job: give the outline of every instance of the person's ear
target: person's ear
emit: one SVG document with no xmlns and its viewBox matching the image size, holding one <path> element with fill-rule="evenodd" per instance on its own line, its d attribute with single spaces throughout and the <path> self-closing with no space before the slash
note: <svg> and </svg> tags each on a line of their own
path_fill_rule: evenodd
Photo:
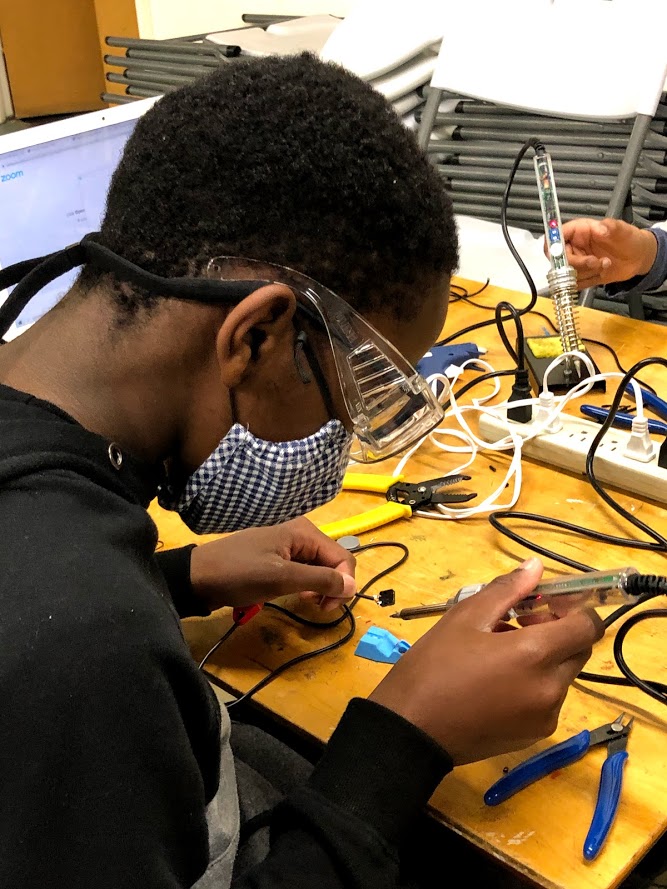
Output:
<svg viewBox="0 0 667 889">
<path fill-rule="evenodd" d="M 216 350 L 223 383 L 229 388 L 237 387 L 252 364 L 260 359 L 269 358 L 285 345 L 288 338 L 291 343 L 294 334 L 293 319 L 296 309 L 296 299 L 291 289 L 285 285 L 269 284 L 260 288 L 231 309 L 216 335 Z"/>
</svg>

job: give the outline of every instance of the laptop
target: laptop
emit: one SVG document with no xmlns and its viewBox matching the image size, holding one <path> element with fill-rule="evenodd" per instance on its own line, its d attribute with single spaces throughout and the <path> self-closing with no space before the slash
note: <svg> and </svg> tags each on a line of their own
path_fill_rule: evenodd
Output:
<svg viewBox="0 0 667 889">
<path fill-rule="evenodd" d="M 80 240 L 84 234 L 99 229 L 111 176 L 137 120 L 157 99 L 150 98 L 0 136 L 0 268 L 24 260 L 54 252 Z M 75 280 L 77 269 L 52 282 L 35 296 L 8 332 L 7 339 L 11 339 L 37 320 L 62 298 Z M 0 292 L 0 304 L 8 296 L 7 290 Z"/>
</svg>

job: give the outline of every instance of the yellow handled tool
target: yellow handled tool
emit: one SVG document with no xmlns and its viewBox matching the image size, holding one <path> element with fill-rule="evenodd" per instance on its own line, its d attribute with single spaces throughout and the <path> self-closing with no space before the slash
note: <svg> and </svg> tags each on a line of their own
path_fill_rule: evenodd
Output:
<svg viewBox="0 0 667 889">
<path fill-rule="evenodd" d="M 351 517 L 320 526 L 320 530 L 334 540 L 346 536 L 356 536 L 402 518 L 410 518 L 415 511 L 431 504 L 465 502 L 475 497 L 475 494 L 439 493 L 439 489 L 465 480 L 470 480 L 470 476 L 458 475 L 448 476 L 413 484 L 405 482 L 404 477 L 347 472 L 344 478 L 343 490 L 350 490 L 385 494 L 387 502 L 375 508 Z"/>
</svg>

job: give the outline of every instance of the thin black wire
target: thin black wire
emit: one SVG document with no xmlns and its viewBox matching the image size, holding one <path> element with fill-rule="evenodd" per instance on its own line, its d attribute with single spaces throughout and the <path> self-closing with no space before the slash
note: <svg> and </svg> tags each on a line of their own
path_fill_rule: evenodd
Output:
<svg viewBox="0 0 667 889">
<path fill-rule="evenodd" d="M 383 541 L 361 545 L 352 552 L 358 553 L 372 549 L 387 547 L 399 548 L 403 552 L 398 560 L 371 577 L 355 596 L 349 606 L 345 604 L 341 605 L 342 613 L 339 618 L 324 622 L 310 620 L 270 601 L 264 604 L 264 608 L 277 611 L 300 625 L 318 629 L 332 629 L 347 620 L 350 625 L 348 632 L 338 640 L 315 650 L 294 657 L 270 672 L 246 692 L 226 705 L 228 709 L 248 700 L 288 669 L 298 664 L 334 650 L 347 643 L 353 636 L 356 630 L 356 622 L 352 611 L 361 597 L 378 581 L 401 566 L 409 558 L 409 549 L 404 543 L 391 541 Z M 216 676 L 204 668 L 208 660 L 239 626 L 234 623 L 209 651 L 199 664 L 199 668 L 211 683 L 227 691 L 228 687 Z"/>
<path fill-rule="evenodd" d="M 468 302 L 471 298 L 480 294 L 490 286 L 490 278 L 487 278 L 483 285 L 477 290 L 470 293 L 468 291 L 464 286 L 457 284 L 450 284 L 450 302 L 457 302 L 461 300 Z M 462 291 L 459 293 L 454 291 Z"/>
<path fill-rule="evenodd" d="M 207 662 L 219 648 L 235 631 L 238 628 L 239 624 L 233 623 L 223 635 L 210 649 L 198 665 L 198 669 L 202 670 Z"/>
<path fill-rule="evenodd" d="M 381 541 L 373 543 L 361 545 L 350 552 L 354 554 L 377 548 L 390 547 L 401 549 L 402 553 L 399 559 L 369 579 L 363 587 L 356 593 L 348 607 L 353 610 L 357 604 L 359 599 L 363 597 L 373 599 L 366 596 L 367 591 L 381 579 L 399 568 L 409 558 L 409 548 L 404 544 L 397 541 Z M 314 628 L 332 628 L 337 626 L 345 620 L 345 614 L 334 620 L 326 622 L 314 621 L 303 617 L 281 606 L 268 602 L 264 607 L 283 614 L 301 625 Z"/>
<path fill-rule="evenodd" d="M 366 593 L 370 587 L 389 574 L 396 570 L 406 562 L 409 557 L 409 548 L 404 544 L 397 541 L 384 541 L 361 545 L 352 552 L 355 554 L 372 549 L 386 547 L 392 547 L 400 549 L 402 553 L 398 560 L 375 575 L 363 586 L 357 595 L 361 595 Z"/>
<path fill-rule="evenodd" d="M 627 619 L 618 632 L 614 642 L 614 657 L 619 668 L 628 682 L 640 689 L 650 696 L 664 704 L 667 704 L 667 686 L 652 680 L 643 680 L 628 667 L 623 652 L 623 643 L 630 630 L 644 620 L 660 618 L 667 618 L 667 609 L 649 609 Z"/>
<path fill-rule="evenodd" d="M 454 303 L 462 301 L 468 304 L 477 308 L 489 310 L 493 311 L 494 306 L 488 306 L 478 302 L 474 301 L 464 294 L 463 294 L 449 301 Z"/>
<path fill-rule="evenodd" d="M 483 374 L 469 381 L 454 393 L 457 399 L 465 394 L 478 384 L 502 376 L 516 376 L 517 368 L 513 368 L 505 370 L 494 371 Z M 443 411 L 446 411 L 451 405 L 451 398 L 442 403 Z"/>
<path fill-rule="evenodd" d="M 627 373 L 627 369 L 622 365 L 615 349 L 609 344 L 590 337 L 581 337 L 583 343 L 590 343 L 602 348 L 610 353 L 618 370 L 622 373 Z M 453 302 L 463 301 L 479 309 L 490 311 L 495 311 L 495 307 L 472 301 L 467 293 L 466 289 L 458 285 L 451 285 L 465 291 L 460 295 L 456 295 L 455 299 L 451 300 Z M 548 323 L 554 333 L 558 334 L 558 328 L 552 319 L 544 313 L 536 309 L 532 309 L 528 314 L 534 315 L 539 317 Z M 640 380 L 642 386 L 654 394 L 657 394 L 655 389 L 649 384 Z M 487 282 L 482 289 L 485 289 L 489 282 L 487 278 Z"/>
<path fill-rule="evenodd" d="M 273 670 L 241 696 L 226 704 L 228 710 L 249 699 L 265 687 L 280 675 L 292 667 L 318 656 L 332 651 L 347 643 L 354 636 L 356 629 L 356 622 L 351 610 L 347 605 L 342 605 L 343 617 L 349 620 L 350 628 L 346 634 L 334 642 L 310 652 L 306 652 L 287 661 Z M 226 690 L 228 688 L 214 675 L 203 669 L 203 672 L 212 683 Z"/>
</svg>

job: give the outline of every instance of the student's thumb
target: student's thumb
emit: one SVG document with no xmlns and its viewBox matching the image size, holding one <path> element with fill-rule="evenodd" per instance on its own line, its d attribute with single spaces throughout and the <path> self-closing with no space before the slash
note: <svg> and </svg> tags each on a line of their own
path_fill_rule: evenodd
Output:
<svg viewBox="0 0 667 889">
<path fill-rule="evenodd" d="M 543 566 L 540 560 L 533 557 L 523 562 L 518 568 L 491 581 L 478 593 L 458 604 L 452 611 L 453 616 L 480 630 L 493 631 L 497 625 L 520 600 L 529 595 L 540 581 L 543 571 Z"/>
</svg>

